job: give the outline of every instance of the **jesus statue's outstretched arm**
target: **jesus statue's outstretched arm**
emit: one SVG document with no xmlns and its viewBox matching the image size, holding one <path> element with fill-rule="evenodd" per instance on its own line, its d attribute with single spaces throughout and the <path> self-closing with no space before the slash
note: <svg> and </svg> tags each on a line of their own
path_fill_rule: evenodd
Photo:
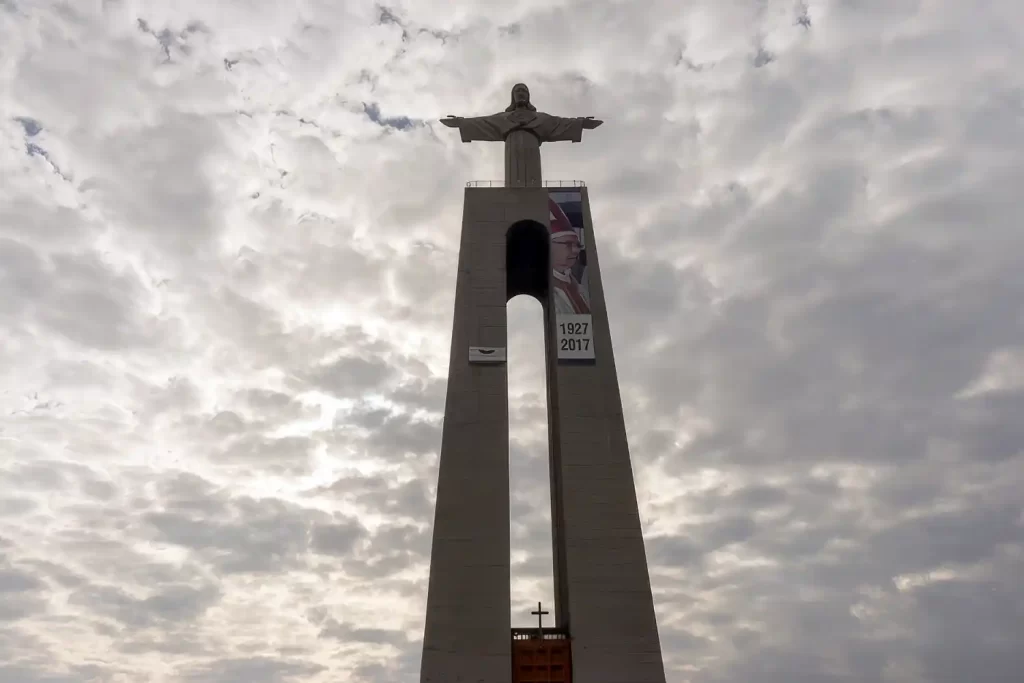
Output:
<svg viewBox="0 0 1024 683">
<path fill-rule="evenodd" d="M 542 142 L 550 142 L 563 141 L 580 142 L 582 138 L 582 130 L 597 128 L 603 122 L 592 117 L 563 117 L 544 114 L 540 114 L 535 124 L 529 128 L 538 138 Z"/>
<path fill-rule="evenodd" d="M 504 121 L 499 116 L 491 115 L 492 116 L 466 117 L 449 116 L 441 121 L 445 126 L 458 128 L 463 142 L 480 141 L 502 141 L 507 131 L 505 127 L 500 124 Z"/>
</svg>

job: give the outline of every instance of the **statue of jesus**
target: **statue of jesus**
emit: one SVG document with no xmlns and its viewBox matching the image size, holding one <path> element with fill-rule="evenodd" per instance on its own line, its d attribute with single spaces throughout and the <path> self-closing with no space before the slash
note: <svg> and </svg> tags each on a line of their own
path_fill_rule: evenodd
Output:
<svg viewBox="0 0 1024 683">
<path fill-rule="evenodd" d="M 451 115 L 440 121 L 446 126 L 460 129 L 462 142 L 483 141 L 505 141 L 505 186 L 510 187 L 538 187 L 542 185 L 540 154 L 540 145 L 545 142 L 564 141 L 581 142 L 583 129 L 594 129 L 603 123 L 591 117 L 568 118 L 555 116 L 540 112 L 530 103 L 530 94 L 526 85 L 520 83 L 513 86 L 510 104 L 505 111 L 487 116 L 465 118 Z"/>
</svg>

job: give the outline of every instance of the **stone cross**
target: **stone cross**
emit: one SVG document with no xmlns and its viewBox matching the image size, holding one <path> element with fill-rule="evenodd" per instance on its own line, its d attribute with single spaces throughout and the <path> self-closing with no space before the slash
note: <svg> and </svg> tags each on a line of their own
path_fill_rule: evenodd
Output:
<svg viewBox="0 0 1024 683">
<path fill-rule="evenodd" d="M 538 632 L 540 637 L 543 638 L 543 629 L 542 622 L 543 616 L 548 615 L 550 612 L 542 609 L 542 603 L 538 601 L 538 606 L 536 611 L 531 612 L 532 615 L 538 615 Z"/>
<path fill-rule="evenodd" d="M 446 126 L 460 129 L 462 142 L 483 141 L 505 141 L 505 187 L 542 187 L 540 145 L 545 142 L 566 141 L 581 142 L 583 129 L 593 129 L 604 123 L 591 117 L 560 117 L 537 111 L 530 101 L 529 88 L 520 82 L 513 87 L 510 104 L 505 111 L 487 116 L 463 118 L 451 115 L 440 121 Z"/>
</svg>

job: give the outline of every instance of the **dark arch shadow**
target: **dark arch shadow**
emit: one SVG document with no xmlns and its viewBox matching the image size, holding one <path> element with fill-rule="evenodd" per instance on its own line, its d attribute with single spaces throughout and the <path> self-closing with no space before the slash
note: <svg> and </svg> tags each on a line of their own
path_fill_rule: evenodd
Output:
<svg viewBox="0 0 1024 683">
<path fill-rule="evenodd" d="M 540 223 L 528 220 L 515 222 L 506 232 L 506 281 L 507 301 L 521 294 L 532 296 L 545 305 L 548 294 L 550 246 L 548 229 Z"/>
</svg>

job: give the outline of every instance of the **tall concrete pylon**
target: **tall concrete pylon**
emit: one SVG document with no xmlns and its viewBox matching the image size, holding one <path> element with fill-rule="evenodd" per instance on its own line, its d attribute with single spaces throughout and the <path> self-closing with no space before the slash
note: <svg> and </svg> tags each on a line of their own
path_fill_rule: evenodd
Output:
<svg viewBox="0 0 1024 683">
<path fill-rule="evenodd" d="M 548 637 L 567 650 L 572 666 L 558 675 L 578 683 L 665 683 L 665 675 L 608 321 L 604 290 L 586 186 L 544 187 L 540 175 L 540 142 L 580 139 L 581 131 L 601 124 L 591 119 L 531 118 L 515 91 L 508 113 L 474 119 L 445 118 L 446 126 L 459 127 L 464 140 L 503 140 L 506 144 L 506 179 L 504 187 L 467 187 L 465 192 L 448 383 L 442 436 L 420 683 L 513 683 L 517 647 L 510 621 L 510 516 L 507 369 L 505 364 L 507 301 L 520 293 L 537 297 L 544 310 L 556 626 L 535 645 L 542 647 Z"/>
</svg>

